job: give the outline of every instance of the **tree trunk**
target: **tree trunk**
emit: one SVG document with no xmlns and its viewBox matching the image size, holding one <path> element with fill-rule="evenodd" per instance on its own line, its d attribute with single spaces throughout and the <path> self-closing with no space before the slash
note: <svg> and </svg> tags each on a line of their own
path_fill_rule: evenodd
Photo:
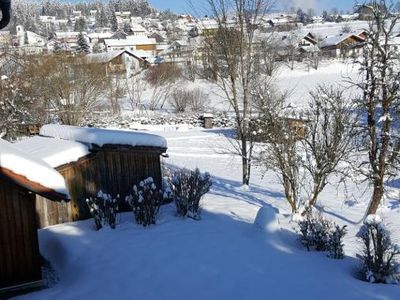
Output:
<svg viewBox="0 0 400 300">
<path fill-rule="evenodd" d="M 376 214 L 378 208 L 384 195 L 383 182 L 374 182 L 374 188 L 372 197 L 368 207 L 367 214 L 368 215 L 372 214 Z"/>
<path fill-rule="evenodd" d="M 250 177 L 249 170 L 249 164 L 247 156 L 247 141 L 245 137 L 243 136 L 240 138 L 242 139 L 241 144 L 242 144 L 241 147 L 242 165 L 242 184 L 249 185 L 249 175 Z"/>
</svg>

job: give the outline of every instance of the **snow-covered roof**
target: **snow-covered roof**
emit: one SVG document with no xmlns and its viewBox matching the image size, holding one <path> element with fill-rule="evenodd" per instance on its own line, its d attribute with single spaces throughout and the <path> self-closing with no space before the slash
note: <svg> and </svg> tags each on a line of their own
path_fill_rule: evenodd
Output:
<svg viewBox="0 0 400 300">
<path fill-rule="evenodd" d="M 134 32 L 146 32 L 146 30 L 143 26 L 139 24 L 133 23 L 131 26 L 131 30 Z"/>
<path fill-rule="evenodd" d="M 127 50 L 115 50 L 117 51 L 112 51 L 97 53 L 91 53 L 85 56 L 85 59 L 90 63 L 107 63 L 124 53 L 128 55 L 132 56 L 142 61 L 143 61 L 142 57 L 139 55 L 142 53 L 137 54 L 134 52 Z"/>
<path fill-rule="evenodd" d="M 12 144 L 0 138 L 0 172 L 20 185 L 46 197 L 52 196 L 52 198 L 59 199 L 69 199 L 69 194 L 63 176 L 42 160 L 31 157 L 29 154 L 22 151 L 17 148 Z"/>
<path fill-rule="evenodd" d="M 345 34 L 342 34 L 334 36 L 328 37 L 321 41 L 320 46 L 321 47 L 328 47 L 337 45 L 349 38 L 351 37 L 355 37 L 361 40 L 363 40 L 364 39 L 354 33 L 349 33 Z"/>
<path fill-rule="evenodd" d="M 52 167 L 54 168 L 62 165 L 77 161 L 90 153 L 88 146 L 82 143 L 78 142 L 58 139 L 47 137 L 37 136 L 20 141 L 14 144 L 15 147 L 24 152 L 37 159 L 41 159 Z"/>
<path fill-rule="evenodd" d="M 80 33 L 81 32 L 55 32 L 55 36 L 58 38 L 73 37 L 77 37 Z M 83 35 L 86 35 L 86 32 L 82 32 Z"/>
<path fill-rule="evenodd" d="M 89 33 L 87 36 L 92 39 L 102 39 L 109 38 L 113 36 L 113 33 L 109 32 L 103 32 L 99 33 L 93 32 L 95 33 Z"/>
<path fill-rule="evenodd" d="M 105 39 L 104 42 L 106 46 L 135 46 L 134 42 L 132 40 L 124 39 Z"/>
<path fill-rule="evenodd" d="M 41 136 L 58 138 L 60 139 L 85 143 L 91 145 L 96 145 L 101 147 L 105 145 L 125 145 L 134 147 L 139 146 L 163 148 L 167 148 L 167 143 L 165 138 L 157 135 L 134 131 L 111 130 L 95 128 L 87 128 L 64 125 L 54 125 L 52 124 L 43 126 L 40 131 Z"/>
<path fill-rule="evenodd" d="M 137 35 L 129 35 L 125 38 L 131 42 L 133 42 L 134 45 L 140 45 L 155 44 L 157 43 L 155 38 L 148 38 L 147 36 Z"/>
</svg>

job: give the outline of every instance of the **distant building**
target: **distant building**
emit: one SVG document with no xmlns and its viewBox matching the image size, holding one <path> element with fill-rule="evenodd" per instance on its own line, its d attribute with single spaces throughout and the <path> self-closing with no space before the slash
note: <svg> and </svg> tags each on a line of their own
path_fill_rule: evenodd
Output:
<svg viewBox="0 0 400 300">
<path fill-rule="evenodd" d="M 145 36 L 127 36 L 127 39 L 105 39 L 104 42 L 106 51 L 125 50 L 129 50 L 135 52 L 140 52 L 147 57 L 156 56 L 157 54 L 157 44 L 155 39 L 151 39 Z"/>
<path fill-rule="evenodd" d="M 358 19 L 361 20 L 371 20 L 373 17 L 375 8 L 380 11 L 382 12 L 386 12 L 388 10 L 387 9 L 384 5 L 378 4 L 374 4 L 370 3 L 372 4 L 366 4 L 362 5 L 357 9 L 356 13 L 358 13 Z"/>
<path fill-rule="evenodd" d="M 364 31 L 359 33 L 353 33 L 341 34 L 336 36 L 328 37 L 321 41 L 320 48 L 323 54 L 332 57 L 338 57 L 342 56 L 343 57 L 358 56 L 362 54 L 365 42 Z"/>
<path fill-rule="evenodd" d="M 105 66 L 106 74 L 124 74 L 125 72 L 127 78 L 134 74 L 138 72 L 142 69 L 148 66 L 149 63 L 144 59 L 140 57 L 136 54 L 130 51 L 126 50 L 121 50 L 119 51 L 112 51 L 100 53 L 86 55 L 85 58 L 86 62 L 92 64 L 100 64 Z"/>
</svg>

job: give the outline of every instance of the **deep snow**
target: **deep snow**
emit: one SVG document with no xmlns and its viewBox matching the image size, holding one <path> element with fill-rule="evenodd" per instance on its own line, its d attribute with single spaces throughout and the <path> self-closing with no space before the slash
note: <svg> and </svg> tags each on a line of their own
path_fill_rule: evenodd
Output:
<svg viewBox="0 0 400 300">
<path fill-rule="evenodd" d="M 14 173 L 22 176 L 30 180 L 65 196 L 69 198 L 69 193 L 66 187 L 64 178 L 54 169 L 44 161 L 28 154 L 20 150 L 10 143 L 0 138 L 0 167 L 9 170 Z"/>
<path fill-rule="evenodd" d="M 319 205 L 325 216 L 349 227 L 349 232 L 345 239 L 346 259 L 340 260 L 328 259 L 324 253 L 308 252 L 300 246 L 290 221 L 289 206 L 283 199 L 282 191 L 273 173 L 264 174 L 261 169 L 253 168 L 251 187 L 247 188 L 240 185 L 240 158 L 228 154 L 230 130 L 209 130 L 191 129 L 176 131 L 169 128 L 162 132 L 156 132 L 167 139 L 170 157 L 164 161 L 167 165 L 178 167 L 199 168 L 212 174 L 214 183 L 210 192 L 202 201 L 203 212 L 201 222 L 174 216 L 174 205 L 162 206 L 157 225 L 146 229 L 133 223 L 133 214 L 127 213 L 120 216 L 116 231 L 107 228 L 96 233 L 92 220 L 48 227 L 39 231 L 41 252 L 53 265 L 60 279 L 55 287 L 20 297 L 24 299 L 322 299 L 400 299 L 400 286 L 368 284 L 355 278 L 355 272 L 359 264 L 354 255 L 362 245 L 355 237 L 358 230 L 370 195 L 369 187 L 349 183 L 347 193 L 335 185 L 329 186 L 322 196 Z M 393 236 L 398 242 L 400 225 L 400 203 L 394 186 L 392 198 L 388 197 L 379 213 L 394 232 Z"/>
</svg>

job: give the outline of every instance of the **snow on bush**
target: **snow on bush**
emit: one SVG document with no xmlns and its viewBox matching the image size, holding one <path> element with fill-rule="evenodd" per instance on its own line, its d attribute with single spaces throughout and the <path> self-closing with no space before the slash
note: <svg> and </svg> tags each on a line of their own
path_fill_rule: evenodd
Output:
<svg viewBox="0 0 400 300">
<path fill-rule="evenodd" d="M 199 169 L 197 167 L 194 171 L 186 169 L 180 170 L 174 173 L 170 179 L 170 186 L 171 186 L 177 210 L 178 215 L 183 216 L 187 216 L 196 220 L 200 220 L 200 214 L 199 210 L 200 206 L 200 201 L 203 195 L 209 192 L 210 188 L 212 184 L 209 173 L 201 174 Z"/>
<path fill-rule="evenodd" d="M 301 242 L 307 249 L 309 252 L 312 248 L 318 251 L 323 251 L 327 250 L 330 231 L 332 226 L 331 222 L 323 218 L 321 214 L 314 216 L 311 212 L 306 215 L 304 219 L 298 222 Z"/>
<path fill-rule="evenodd" d="M 271 206 L 267 205 L 260 207 L 260 208 L 257 213 L 254 223 L 254 225 L 270 233 L 274 232 L 279 228 L 277 216 L 279 213 L 279 211 Z"/>
<path fill-rule="evenodd" d="M 366 280 L 372 283 L 379 283 L 398 284 L 400 281 L 399 265 L 395 258 L 400 254 L 400 247 L 391 242 L 390 233 L 386 228 L 382 222 L 382 219 L 377 215 L 369 215 L 364 222 L 364 225 L 362 226 L 358 235 L 361 239 L 363 243 L 363 251 L 362 255 L 358 255 L 362 262 L 362 270 L 365 275 L 365 280 Z"/>
<path fill-rule="evenodd" d="M 148 226 L 156 223 L 156 216 L 162 203 L 163 198 L 163 194 L 161 190 L 157 188 L 154 182 L 153 178 L 149 177 L 138 184 L 140 185 L 133 185 L 133 193 L 125 198 L 126 202 L 131 206 L 134 213 L 137 224 L 141 224 L 144 226 Z"/>
<path fill-rule="evenodd" d="M 103 226 L 108 224 L 114 230 L 116 226 L 116 215 L 118 211 L 118 204 L 117 199 L 119 198 L 119 194 L 115 199 L 109 194 L 99 191 L 96 197 L 91 197 L 86 200 L 90 210 L 90 212 L 94 219 L 97 230 L 100 230 Z"/>
<path fill-rule="evenodd" d="M 301 243 L 306 247 L 309 252 L 312 248 L 318 251 L 329 251 L 329 257 L 337 259 L 340 259 L 344 257 L 343 244 L 343 236 L 347 233 L 346 226 L 340 227 L 333 222 L 324 218 L 321 214 L 314 215 L 310 212 L 303 218 L 298 218 L 300 238 Z"/>
<path fill-rule="evenodd" d="M 327 255 L 331 258 L 336 259 L 342 259 L 344 258 L 343 241 L 343 237 L 346 235 L 347 231 L 347 226 L 345 225 L 343 226 L 335 225 L 332 230 L 329 236 L 328 243 L 328 248 L 329 254 Z"/>
</svg>

